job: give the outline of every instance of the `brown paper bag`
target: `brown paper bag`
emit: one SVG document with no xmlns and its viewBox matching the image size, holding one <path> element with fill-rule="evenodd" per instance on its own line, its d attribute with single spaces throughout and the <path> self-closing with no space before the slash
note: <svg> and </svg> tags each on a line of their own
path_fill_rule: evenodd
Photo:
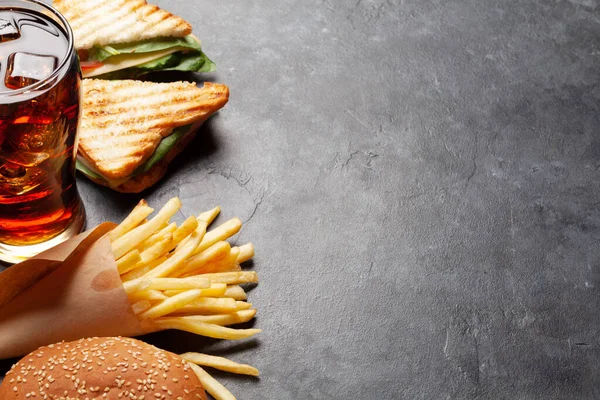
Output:
<svg viewBox="0 0 600 400">
<path fill-rule="evenodd" d="M 132 310 L 116 266 L 107 234 L 115 225 L 110 223 L 105 223 L 31 259 L 13 266 L 0 274 L 0 359 L 24 355 L 44 345 L 94 336 L 137 336 L 151 331 L 142 327 Z"/>
</svg>

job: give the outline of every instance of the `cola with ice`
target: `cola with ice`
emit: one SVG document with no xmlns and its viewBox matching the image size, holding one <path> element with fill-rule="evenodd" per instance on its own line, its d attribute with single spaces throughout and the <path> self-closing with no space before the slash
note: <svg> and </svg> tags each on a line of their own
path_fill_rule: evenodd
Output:
<svg viewBox="0 0 600 400">
<path fill-rule="evenodd" d="M 1 254 L 20 246 L 29 246 L 46 242 L 59 236 L 63 238 L 66 231 L 71 235 L 80 231 L 83 224 L 83 207 L 77 191 L 74 175 L 77 140 L 76 135 L 79 113 L 79 90 L 81 77 L 78 60 L 73 49 L 71 30 L 61 16 L 46 11 L 39 1 L 8 2 L 16 6 L 0 6 L 0 259 L 7 259 Z M 35 3 L 38 7 L 17 7 L 19 3 Z"/>
</svg>

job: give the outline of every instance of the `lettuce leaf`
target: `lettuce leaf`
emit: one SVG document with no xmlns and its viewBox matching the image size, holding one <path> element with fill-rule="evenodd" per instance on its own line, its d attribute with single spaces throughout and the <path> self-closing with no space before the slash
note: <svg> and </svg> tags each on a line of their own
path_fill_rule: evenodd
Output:
<svg viewBox="0 0 600 400">
<path fill-rule="evenodd" d="M 132 177 L 148 172 L 151 168 L 163 159 L 172 149 L 189 131 L 192 125 L 187 125 L 174 129 L 172 134 L 162 139 L 152 156 L 133 172 Z M 82 173 L 92 178 L 106 181 L 106 179 L 97 172 L 89 168 L 83 163 L 78 160 L 76 162 L 76 168 Z"/>
<path fill-rule="evenodd" d="M 78 159 L 76 161 L 76 169 L 81 172 L 88 177 L 100 180 L 105 180 L 102 176 L 95 172 L 90 169 Z"/>
<path fill-rule="evenodd" d="M 191 126 L 192 125 L 186 125 L 188 126 L 179 127 L 174 130 L 172 134 L 162 139 L 155 151 L 152 155 L 146 162 L 136 169 L 132 175 L 133 176 L 145 173 L 150 170 L 153 166 L 162 160 L 171 150 L 188 132 Z"/>
<path fill-rule="evenodd" d="M 209 59 L 202 51 L 199 55 L 187 53 L 180 55 L 179 63 L 162 69 L 167 71 L 169 70 L 201 72 L 212 72 L 216 70 L 216 66 L 214 62 Z"/>
<path fill-rule="evenodd" d="M 135 78 L 153 71 L 178 71 L 201 72 L 211 72 L 215 71 L 216 67 L 215 63 L 209 59 L 201 49 L 200 43 L 193 36 L 189 35 L 182 38 L 160 38 L 133 43 L 118 44 L 110 46 L 95 47 L 89 51 L 89 61 L 104 61 L 113 56 L 125 54 L 134 54 L 154 52 L 164 50 L 175 47 L 182 47 L 186 49 L 150 62 L 126 69 L 105 74 L 98 76 L 98 78 L 111 79 L 118 79 Z"/>
<path fill-rule="evenodd" d="M 209 59 L 201 51 L 200 54 L 185 54 L 177 53 L 163 57 L 148 63 L 96 76 L 95 78 L 114 80 L 121 79 L 134 79 L 154 71 L 177 71 L 200 72 L 213 72 L 216 68 L 215 64 Z"/>
<path fill-rule="evenodd" d="M 142 53 L 146 53 L 164 50 L 174 47 L 184 47 L 192 51 L 201 51 L 201 45 L 193 36 L 189 35 L 181 38 L 168 37 L 170 38 L 158 38 L 132 43 L 114 44 L 110 46 L 96 46 L 89 50 L 89 55 L 88 57 L 90 61 L 104 61 L 112 56 L 123 54 Z"/>
<path fill-rule="evenodd" d="M 136 66 L 134 68 L 146 71 L 158 71 L 173 70 L 182 71 L 205 72 L 213 72 L 215 69 L 215 65 L 203 52 L 199 51 L 200 52 L 184 53 L 177 53 L 166 56 L 154 61 Z"/>
</svg>

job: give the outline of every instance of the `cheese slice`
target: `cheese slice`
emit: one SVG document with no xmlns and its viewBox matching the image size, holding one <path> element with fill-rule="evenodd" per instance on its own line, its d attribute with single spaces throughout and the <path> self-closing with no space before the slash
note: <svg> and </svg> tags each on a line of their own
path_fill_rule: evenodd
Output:
<svg viewBox="0 0 600 400">
<path fill-rule="evenodd" d="M 128 181 L 132 177 L 127 177 L 119 179 L 110 179 L 105 176 L 99 171 L 85 158 L 79 154 L 77 154 L 77 162 L 82 165 L 92 173 L 96 175 L 91 177 L 98 179 L 98 178 L 107 182 L 111 188 L 115 188 Z"/>
<path fill-rule="evenodd" d="M 83 71 L 83 77 L 88 78 L 124 69 L 133 67 L 154 61 L 169 55 L 182 51 L 187 51 L 189 48 L 177 46 L 167 49 L 153 52 L 134 54 L 122 54 L 110 57 L 103 62 L 104 65 L 98 68 Z"/>
</svg>

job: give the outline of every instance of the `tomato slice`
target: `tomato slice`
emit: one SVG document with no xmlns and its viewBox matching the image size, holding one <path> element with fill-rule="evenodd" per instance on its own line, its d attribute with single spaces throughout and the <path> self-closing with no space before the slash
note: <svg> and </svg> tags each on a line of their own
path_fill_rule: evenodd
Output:
<svg viewBox="0 0 600 400">
<path fill-rule="evenodd" d="M 82 70 L 89 70 L 98 68 L 103 66 L 104 64 L 103 62 L 97 61 L 83 61 L 82 60 L 81 65 Z"/>
</svg>

